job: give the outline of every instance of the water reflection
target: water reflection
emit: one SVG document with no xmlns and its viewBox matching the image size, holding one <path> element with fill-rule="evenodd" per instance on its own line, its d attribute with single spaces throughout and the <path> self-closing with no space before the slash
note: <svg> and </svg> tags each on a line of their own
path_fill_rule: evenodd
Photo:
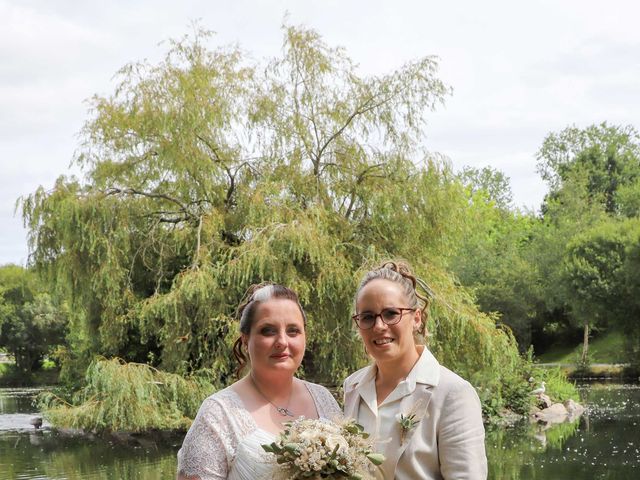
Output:
<svg viewBox="0 0 640 480">
<path fill-rule="evenodd" d="M 36 409 L 33 403 L 35 397 L 41 389 L 30 389 L 2 388 L 0 391 L 0 414 L 7 414 L 22 413 L 35 412 Z"/>
<path fill-rule="evenodd" d="M 588 406 L 587 411 L 578 421 L 563 424 L 546 429 L 525 423 L 508 430 L 491 430 L 487 436 L 487 449 L 490 466 L 490 479 L 496 480 L 565 479 L 640 479 L 640 385 L 592 384 L 580 386 L 582 402 Z"/>
<path fill-rule="evenodd" d="M 101 479 L 121 479 L 125 480 L 174 478 L 176 469 L 176 446 L 149 442 L 146 447 L 75 437 L 67 437 L 51 431 L 35 433 L 7 432 L 0 436 L 0 479 L 8 479 Z"/>
<path fill-rule="evenodd" d="M 147 480 L 168 479 L 175 478 L 176 464 L 176 453 L 182 438 L 137 439 L 134 445 L 127 441 L 120 442 L 65 435 L 50 430 L 46 421 L 42 430 L 36 431 L 29 421 L 37 414 L 33 401 L 39 390 L 31 389 L 0 389 L 0 480 L 18 479 L 31 480 L 74 480 L 78 479 L 100 480 L 113 479 L 132 480 L 136 479 Z"/>
<path fill-rule="evenodd" d="M 509 429 L 497 429 L 487 432 L 487 447 L 491 480 L 532 480 L 599 479 L 616 480 L 640 478 L 640 385 L 593 384 L 580 387 L 583 404 L 588 405 L 587 412 L 577 421 L 546 429 L 525 423 Z M 0 389 L 0 480 L 18 479 L 31 480 L 108 480 L 150 480 L 175 478 L 176 454 L 182 438 L 148 438 L 133 444 L 126 440 L 121 442 L 65 436 L 47 429 L 36 432 L 29 422 L 36 412 L 31 402 L 36 391 Z"/>
</svg>

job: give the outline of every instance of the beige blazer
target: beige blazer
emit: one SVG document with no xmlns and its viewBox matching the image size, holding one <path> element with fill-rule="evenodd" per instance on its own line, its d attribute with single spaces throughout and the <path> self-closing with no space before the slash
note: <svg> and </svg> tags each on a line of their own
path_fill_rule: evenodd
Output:
<svg viewBox="0 0 640 480">
<path fill-rule="evenodd" d="M 385 448 L 399 448 L 394 478 L 402 480 L 409 479 L 487 479 L 487 464 L 484 441 L 484 428 L 481 415 L 481 406 L 477 393 L 471 384 L 438 363 L 425 346 L 420 358 L 407 378 L 410 392 L 400 400 L 400 412 L 414 412 L 419 423 L 406 434 L 403 443 L 399 443 L 400 429 L 398 424 L 398 439 Z M 365 398 L 367 392 L 375 389 L 358 388 L 375 376 L 376 366 L 372 365 L 355 372 L 344 381 L 344 407 L 346 416 L 361 421 L 358 417 L 361 402 L 375 403 L 376 399 Z M 377 426 L 362 424 L 366 431 L 375 432 Z"/>
</svg>

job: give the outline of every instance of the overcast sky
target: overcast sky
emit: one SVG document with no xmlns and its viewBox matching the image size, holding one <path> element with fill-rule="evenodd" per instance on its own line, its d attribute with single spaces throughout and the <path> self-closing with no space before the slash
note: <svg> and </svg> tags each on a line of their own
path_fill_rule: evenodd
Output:
<svg viewBox="0 0 640 480">
<path fill-rule="evenodd" d="M 41 186 L 49 189 L 59 175 L 76 171 L 69 166 L 77 143 L 77 134 L 88 117 L 86 99 L 94 94 L 109 95 L 114 87 L 113 74 L 128 62 L 145 59 L 155 62 L 168 50 L 164 40 L 188 34 L 191 22 L 200 18 L 202 26 L 218 32 L 211 46 L 237 42 L 255 58 L 277 56 L 282 43 L 281 23 L 287 11 L 290 24 L 303 24 L 318 30 L 330 46 L 342 45 L 366 74 L 387 72 L 412 59 L 434 54 L 440 58 L 440 77 L 455 90 L 445 105 L 428 117 L 426 148 L 446 155 L 458 171 L 463 165 L 496 167 L 510 177 L 516 205 L 537 210 L 547 189 L 536 172 L 535 154 L 546 134 L 574 124 L 580 127 L 602 122 L 640 126 L 640 2 L 633 0 L 476 1 L 386 0 L 264 0 L 142 1 L 0 0 L 0 263 L 26 264 L 27 256 L 26 234 L 18 214 L 14 216 L 14 201 Z"/>
</svg>

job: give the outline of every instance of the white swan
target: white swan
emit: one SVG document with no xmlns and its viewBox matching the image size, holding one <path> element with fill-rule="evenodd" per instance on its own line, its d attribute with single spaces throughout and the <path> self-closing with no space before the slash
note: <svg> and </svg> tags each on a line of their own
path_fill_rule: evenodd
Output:
<svg viewBox="0 0 640 480">
<path fill-rule="evenodd" d="M 531 393 L 533 395 L 540 395 L 545 393 L 545 383 L 543 380 L 541 383 L 541 387 L 538 388 L 533 390 Z"/>
</svg>

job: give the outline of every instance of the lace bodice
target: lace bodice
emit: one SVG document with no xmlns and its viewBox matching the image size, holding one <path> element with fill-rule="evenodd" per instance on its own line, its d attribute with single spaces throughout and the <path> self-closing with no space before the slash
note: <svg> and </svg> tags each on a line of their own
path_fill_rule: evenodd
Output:
<svg viewBox="0 0 640 480">
<path fill-rule="evenodd" d="M 185 437 L 182 447 L 178 453 L 178 472 L 184 476 L 201 478 L 199 480 L 230 479 L 242 480 L 271 479 L 274 465 L 272 456 L 261 449 L 261 444 L 271 443 L 277 436 L 258 427 L 250 413 L 245 408 L 240 397 L 230 386 L 207 398 L 203 403 L 191 427 Z M 332 419 L 342 414 L 341 410 L 330 392 L 325 388 L 316 384 L 304 382 L 313 399 L 318 414 L 321 418 Z"/>
</svg>

